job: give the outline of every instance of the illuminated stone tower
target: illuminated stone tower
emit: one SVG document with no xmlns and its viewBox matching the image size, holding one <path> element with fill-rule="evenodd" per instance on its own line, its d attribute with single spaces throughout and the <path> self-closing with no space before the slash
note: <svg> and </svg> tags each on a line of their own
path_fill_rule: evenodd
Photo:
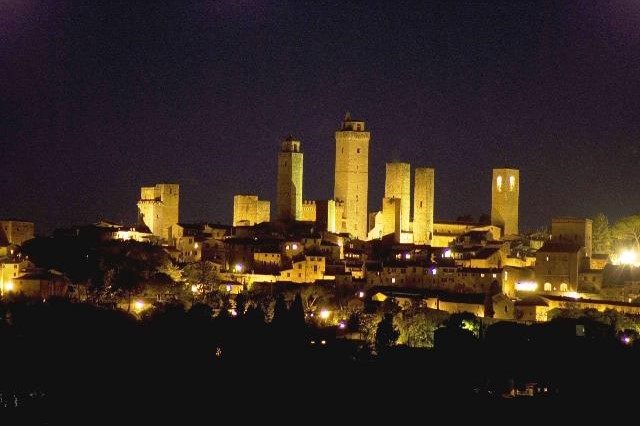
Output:
<svg viewBox="0 0 640 426">
<path fill-rule="evenodd" d="M 270 219 L 270 201 L 260 200 L 257 195 L 234 195 L 233 226 L 252 226 L 264 222 L 268 222 Z"/>
<path fill-rule="evenodd" d="M 300 141 L 289 136 L 282 142 L 281 149 L 278 155 L 277 196 L 277 218 L 286 221 L 301 220 L 303 207 L 302 198 L 303 170 L 303 155 L 300 149 Z"/>
<path fill-rule="evenodd" d="M 147 226 L 153 234 L 171 243 L 172 235 L 172 227 L 179 222 L 179 184 L 157 184 L 153 187 L 141 187 L 141 197 L 137 204 L 139 215 L 139 222 Z"/>
<path fill-rule="evenodd" d="M 391 163 L 386 163 L 385 198 L 395 198 L 400 199 L 400 231 L 409 232 L 411 202 L 410 195 L 410 163 L 393 162 Z"/>
<path fill-rule="evenodd" d="M 414 211 L 413 232 L 414 244 L 426 245 L 430 245 L 433 237 L 434 211 L 434 175 L 435 173 L 433 168 L 416 168 L 415 172 L 414 191 Z"/>
<path fill-rule="evenodd" d="M 365 131 L 365 122 L 351 119 L 351 114 L 347 113 L 342 123 L 342 128 L 335 133 L 336 143 L 336 152 L 335 175 L 334 197 L 337 202 L 343 203 L 344 209 L 341 216 L 336 218 L 337 232 L 346 232 L 359 239 L 366 240 L 367 236 L 367 228 L 368 206 L 367 202 L 368 190 L 368 157 L 370 132 Z"/>
<path fill-rule="evenodd" d="M 503 229 L 503 235 L 513 235 L 518 234 L 519 186 L 520 182 L 519 177 L 519 170 L 515 169 L 493 169 L 492 188 L 492 197 L 491 220 L 492 225 L 498 226 Z"/>
</svg>

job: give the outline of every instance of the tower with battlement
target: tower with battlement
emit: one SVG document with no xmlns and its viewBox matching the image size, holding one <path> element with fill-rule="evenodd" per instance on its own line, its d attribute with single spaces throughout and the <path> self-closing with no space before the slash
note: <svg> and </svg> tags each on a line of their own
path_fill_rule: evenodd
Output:
<svg viewBox="0 0 640 426">
<path fill-rule="evenodd" d="M 152 233 L 168 242 L 172 241 L 172 227 L 178 223 L 179 219 L 179 184 L 172 184 L 164 183 L 149 187 L 142 187 L 140 199 L 137 204 L 139 215 L 139 222 L 147 226 Z"/>
</svg>

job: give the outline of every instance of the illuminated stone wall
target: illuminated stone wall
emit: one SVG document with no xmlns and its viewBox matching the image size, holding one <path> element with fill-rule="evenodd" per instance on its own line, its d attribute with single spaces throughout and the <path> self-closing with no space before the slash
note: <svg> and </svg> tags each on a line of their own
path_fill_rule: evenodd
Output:
<svg viewBox="0 0 640 426">
<path fill-rule="evenodd" d="M 423 245 L 431 245 L 434 231 L 434 179 L 435 171 L 431 168 L 416 168 L 415 172 L 414 191 L 414 207 L 413 236 L 414 244 Z"/>
<path fill-rule="evenodd" d="M 179 219 L 179 184 L 157 184 L 153 187 L 141 187 L 141 198 L 137 203 L 139 214 L 140 222 L 145 224 L 153 234 L 167 241 L 172 241 L 172 226 L 178 223 Z"/>
<path fill-rule="evenodd" d="M 0 220 L 0 245 L 6 244 L 9 245 L 21 245 L 28 240 L 34 238 L 34 223 L 32 222 L 13 220 Z"/>
<path fill-rule="evenodd" d="M 519 187 L 520 183 L 519 176 L 519 170 L 515 169 L 493 169 L 492 186 L 492 197 L 491 220 L 492 225 L 498 226 L 503 229 L 503 235 L 514 235 L 518 234 L 519 203 Z"/>
<path fill-rule="evenodd" d="M 317 217 L 316 201 L 304 201 L 302 208 L 302 215 L 301 220 L 306 221 L 315 222 Z"/>
<path fill-rule="evenodd" d="M 370 133 L 365 130 L 365 122 L 351 119 L 348 113 L 342 123 L 342 128 L 335 133 L 336 145 L 336 155 L 334 196 L 335 200 L 344 203 L 344 210 L 341 216 L 336 218 L 338 225 L 337 232 L 346 232 L 359 239 L 363 240 L 367 239 L 368 193 L 368 160 Z"/>
<path fill-rule="evenodd" d="M 401 199 L 395 198 L 383 198 L 382 205 L 382 235 L 394 234 L 396 242 L 400 242 L 401 212 Z"/>
<path fill-rule="evenodd" d="M 552 240 L 557 241 L 569 241 L 585 248 L 586 257 L 592 257 L 592 219 L 582 218 L 563 217 L 552 219 L 552 224 L 551 228 Z"/>
<path fill-rule="evenodd" d="M 385 198 L 395 198 L 400 199 L 400 231 L 409 231 L 411 201 L 410 196 L 410 163 L 393 162 L 391 163 L 386 163 L 385 192 Z"/>
<path fill-rule="evenodd" d="M 254 195 L 234 195 L 234 205 L 233 226 L 252 226 L 260 223 L 269 221 L 270 217 L 270 201 L 259 200 L 258 196 Z"/>
<path fill-rule="evenodd" d="M 302 220 L 303 168 L 303 155 L 300 149 L 300 141 L 289 137 L 282 142 L 281 149 L 278 155 L 277 188 L 277 218 L 285 221 Z"/>
</svg>

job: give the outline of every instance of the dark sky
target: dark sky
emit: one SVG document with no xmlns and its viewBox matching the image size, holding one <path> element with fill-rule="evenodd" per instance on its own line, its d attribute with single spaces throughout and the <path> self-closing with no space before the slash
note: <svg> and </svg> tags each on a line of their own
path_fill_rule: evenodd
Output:
<svg viewBox="0 0 640 426">
<path fill-rule="evenodd" d="M 561 2 L 471 1 L 416 2 L 239 0 L 202 2 L 66 1 L 4 0 L 0 4 L 0 216 L 33 219 L 40 231 L 104 219 L 135 222 L 139 187 L 165 181 L 181 183 L 181 221 L 231 221 L 233 194 L 254 193 L 275 203 L 276 158 L 280 140 L 289 133 L 301 138 L 304 154 L 304 199 L 333 197 L 334 135 L 346 110 L 366 121 L 371 134 L 369 209 L 379 209 L 384 183 L 384 162 L 399 160 L 436 168 L 436 219 L 455 219 L 457 215 L 490 212 L 491 168 L 507 166 L 521 169 L 521 228 L 529 229 L 550 223 L 551 217 L 561 215 L 590 216 L 602 210 L 613 220 L 640 211 L 640 3 L 634 0 Z"/>
</svg>

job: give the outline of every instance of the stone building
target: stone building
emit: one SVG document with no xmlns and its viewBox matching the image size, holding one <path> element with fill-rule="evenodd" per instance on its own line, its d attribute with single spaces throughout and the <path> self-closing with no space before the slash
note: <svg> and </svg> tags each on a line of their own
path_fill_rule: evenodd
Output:
<svg viewBox="0 0 640 426">
<path fill-rule="evenodd" d="M 258 195 L 234 195 L 234 207 L 233 226 L 252 226 L 261 223 L 270 221 L 270 202 L 265 200 L 259 200 Z"/>
<path fill-rule="evenodd" d="M 491 224 L 503 228 L 503 235 L 514 235 L 518 234 L 519 203 L 519 169 L 493 169 L 492 190 Z"/>
<path fill-rule="evenodd" d="M 336 147 L 335 179 L 334 194 L 335 201 L 343 204 L 342 214 L 338 215 L 338 205 L 336 205 L 336 220 L 338 224 L 337 232 L 346 232 L 356 238 L 364 240 L 367 238 L 368 196 L 368 160 L 370 132 L 365 131 L 365 122 L 352 119 L 348 112 L 342 123 L 342 128 L 335 133 Z"/>
<path fill-rule="evenodd" d="M 399 218 L 401 231 L 408 232 L 409 230 L 411 202 L 410 195 L 410 164 L 401 162 L 393 162 L 391 163 L 386 163 L 385 192 L 385 198 L 394 198 L 400 200 L 400 214 Z"/>
<path fill-rule="evenodd" d="M 592 256 L 592 220 L 585 218 L 561 217 L 552 219 L 551 233 L 553 241 L 563 242 L 571 242 L 585 248 L 585 256 L 591 258 Z"/>
<path fill-rule="evenodd" d="M 414 244 L 421 245 L 431 245 L 433 237 L 434 229 L 434 169 L 430 168 L 416 168 L 415 172 L 414 189 L 414 209 L 413 232 L 413 238 Z"/>
<path fill-rule="evenodd" d="M 142 187 L 140 199 L 137 204 L 139 213 L 139 219 L 140 223 L 146 225 L 153 234 L 167 241 L 172 241 L 172 227 L 179 222 L 179 184 L 157 184 L 152 187 Z"/>
<path fill-rule="evenodd" d="M 278 155 L 277 188 L 277 219 L 286 221 L 302 220 L 303 208 L 302 198 L 303 188 L 303 155 L 301 151 L 300 141 L 290 136 L 282 142 L 280 151 Z"/>
<path fill-rule="evenodd" d="M 26 241 L 34 238 L 34 224 L 35 223 L 21 220 L 0 220 L 0 247 L 14 245 L 21 246 Z"/>
</svg>

